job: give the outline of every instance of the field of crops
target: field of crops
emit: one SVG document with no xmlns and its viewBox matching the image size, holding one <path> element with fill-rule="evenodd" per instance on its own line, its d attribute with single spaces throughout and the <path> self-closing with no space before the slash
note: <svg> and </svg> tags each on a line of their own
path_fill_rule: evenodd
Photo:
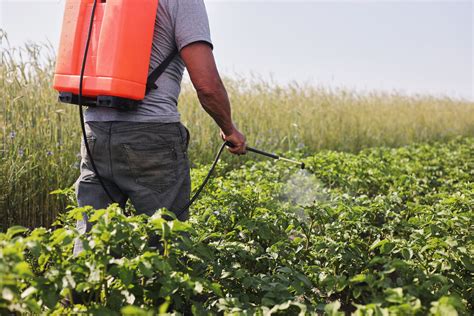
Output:
<svg viewBox="0 0 474 316">
<path fill-rule="evenodd" d="M 446 97 L 416 96 L 407 96 L 395 92 L 391 93 L 375 92 L 358 93 L 343 89 L 331 89 L 293 84 L 284 87 L 255 79 L 226 79 L 226 85 L 232 101 L 235 120 L 246 134 L 250 145 L 269 151 L 300 151 L 310 156 L 323 149 L 328 149 L 355 153 L 364 148 L 379 146 L 398 147 L 416 142 L 445 141 L 461 136 L 474 136 L 474 103 L 463 100 L 453 100 Z M 2 143 L 0 147 L 0 231 L 17 224 L 29 227 L 49 226 L 66 206 L 66 200 L 48 194 L 54 190 L 71 186 L 78 176 L 80 137 L 79 119 L 76 107 L 57 103 L 57 93 L 51 87 L 51 80 L 54 63 L 54 52 L 51 48 L 31 43 L 22 47 L 9 47 L 5 33 L 0 28 L 0 138 Z M 183 121 L 191 130 L 190 158 L 195 165 L 210 163 L 220 142 L 216 126 L 198 103 L 194 90 L 189 84 L 185 84 L 179 103 Z M 246 158 L 235 159 L 227 158 L 232 166 L 239 166 Z"/>
<path fill-rule="evenodd" d="M 398 149 L 380 148 L 364 150 L 358 154 L 325 151 L 303 159 L 308 167 L 307 173 L 281 163 L 268 162 L 248 163 L 237 170 L 223 164 L 193 210 L 191 222 L 165 221 L 160 211 L 153 217 L 126 217 L 115 206 L 105 210 L 74 209 L 60 218 L 54 230 L 39 228 L 31 232 L 19 227 L 12 227 L 0 237 L 0 312 L 37 313 L 46 312 L 58 315 L 84 312 L 100 315 L 150 315 L 173 311 L 188 314 L 223 313 L 235 315 L 268 314 L 294 315 L 316 314 L 341 315 L 351 312 L 361 315 L 472 315 L 474 298 L 473 280 L 474 228 L 474 138 L 459 138 L 446 143 L 412 145 Z M 72 247 L 76 232 L 73 227 L 74 219 L 84 211 L 90 212 L 95 226 L 89 235 L 80 237 L 87 250 L 76 258 L 72 257 Z M 205 176 L 206 168 L 192 171 L 196 184 Z M 157 235 L 155 246 L 150 247 L 148 235 Z"/>
<path fill-rule="evenodd" d="M 284 87 L 257 79 L 224 79 L 233 105 L 234 117 L 252 146 L 303 160 L 308 168 L 304 172 L 281 162 L 263 160 L 251 154 L 243 157 L 224 156 L 214 177 L 192 209 L 190 222 L 167 221 L 169 214 L 162 210 L 152 217 L 126 216 L 115 206 L 105 210 L 78 209 L 74 207 L 74 193 L 69 189 L 79 174 L 80 129 L 76 107 L 56 102 L 57 94 L 51 87 L 54 52 L 46 46 L 30 43 L 22 47 L 10 47 L 5 33 L 0 28 L 0 139 L 0 314 L 35 314 L 154 315 L 168 312 L 178 314 L 279 315 L 348 315 L 474 315 L 474 211 L 474 103 L 450 98 L 378 92 L 357 93 L 347 90 L 290 84 Z M 185 82 L 179 104 L 183 121 L 191 130 L 190 158 L 193 164 L 193 186 L 200 184 L 220 143 L 216 126 L 201 108 L 190 84 Z M 90 235 L 78 237 L 74 222 L 82 212 L 89 212 L 95 225 Z M 87 250 L 77 257 L 71 256 L 75 238 L 80 238 Z"/>
</svg>

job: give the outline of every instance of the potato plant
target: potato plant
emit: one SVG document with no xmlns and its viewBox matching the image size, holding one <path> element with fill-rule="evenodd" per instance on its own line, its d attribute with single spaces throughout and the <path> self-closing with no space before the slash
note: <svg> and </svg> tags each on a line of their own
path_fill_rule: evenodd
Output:
<svg viewBox="0 0 474 316">
<path fill-rule="evenodd" d="M 72 207 L 61 215 L 52 229 L 39 228 L 32 231 L 16 226 L 0 234 L 0 313 L 124 315 L 188 314 L 263 315 L 307 315 L 316 314 L 339 315 L 469 315 L 474 312 L 473 265 L 474 138 L 459 138 L 447 143 L 419 144 L 396 149 L 382 148 L 367 149 L 356 155 L 336 152 L 323 152 L 304 159 L 310 171 L 299 171 L 282 163 L 266 162 L 249 162 L 237 169 L 231 169 L 223 163 L 200 199 L 193 207 L 191 221 L 184 223 L 169 219 L 173 215 L 161 209 L 153 216 L 126 216 L 116 205 L 104 210 Z M 84 212 L 89 213 L 94 226 L 90 234 L 79 236 L 73 223 Z M 72 247 L 77 237 L 87 249 L 77 257 L 72 256 Z M 205 167 L 193 170 L 194 184 L 199 184 L 206 171 Z M 289 154 L 299 158 L 299 153 Z"/>
</svg>

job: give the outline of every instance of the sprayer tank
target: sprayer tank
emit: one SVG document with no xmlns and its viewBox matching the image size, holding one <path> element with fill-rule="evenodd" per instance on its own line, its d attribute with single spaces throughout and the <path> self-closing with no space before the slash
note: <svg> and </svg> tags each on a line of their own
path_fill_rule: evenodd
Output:
<svg viewBox="0 0 474 316">
<path fill-rule="evenodd" d="M 144 98 L 149 67 L 154 28 L 158 4 L 158 0 L 98 0 L 93 25 L 83 84 L 83 94 L 88 97 L 105 96 L 113 96 L 136 100 L 140 100 Z M 66 0 L 65 10 L 53 86 L 57 91 L 78 94 L 80 74 L 94 0 Z"/>
</svg>

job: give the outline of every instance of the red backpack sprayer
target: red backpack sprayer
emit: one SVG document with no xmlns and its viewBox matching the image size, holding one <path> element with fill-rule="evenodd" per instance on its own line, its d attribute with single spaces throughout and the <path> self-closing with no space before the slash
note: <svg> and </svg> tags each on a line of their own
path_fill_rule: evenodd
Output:
<svg viewBox="0 0 474 316">
<path fill-rule="evenodd" d="M 157 88 L 155 82 L 179 53 L 176 51 L 172 53 L 156 68 L 148 75 L 154 29 L 159 0 L 67 0 L 54 79 L 54 87 L 59 93 L 59 101 L 78 105 L 84 142 L 87 154 L 90 158 L 91 165 L 101 185 L 111 201 L 115 202 L 100 176 L 93 159 L 86 135 L 83 111 L 83 106 L 91 106 L 108 107 L 123 111 L 133 111 L 149 91 Z M 186 207 L 176 215 L 179 216 L 194 203 L 210 178 L 226 146 L 233 147 L 231 143 L 225 141 L 220 148 L 207 176 Z M 247 146 L 248 151 L 263 155 L 278 160 L 282 160 L 299 165 L 304 169 L 304 163 L 285 158 Z"/>
</svg>

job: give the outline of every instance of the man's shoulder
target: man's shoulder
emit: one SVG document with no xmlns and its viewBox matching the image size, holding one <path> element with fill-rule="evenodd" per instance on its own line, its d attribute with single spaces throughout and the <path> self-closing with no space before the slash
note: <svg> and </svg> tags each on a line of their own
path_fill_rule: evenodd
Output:
<svg viewBox="0 0 474 316">
<path fill-rule="evenodd" d="M 204 1 L 205 0 L 160 0 L 159 2 L 159 6 L 166 10 L 169 10 L 169 12 L 174 12 L 172 11 L 180 9 L 182 10 L 186 10 L 192 8 L 201 7 L 205 6 Z"/>
<path fill-rule="evenodd" d="M 175 0 L 159 0 L 159 9 L 163 9 L 168 11 L 173 8 L 176 7 L 177 3 L 177 1 Z"/>
</svg>

